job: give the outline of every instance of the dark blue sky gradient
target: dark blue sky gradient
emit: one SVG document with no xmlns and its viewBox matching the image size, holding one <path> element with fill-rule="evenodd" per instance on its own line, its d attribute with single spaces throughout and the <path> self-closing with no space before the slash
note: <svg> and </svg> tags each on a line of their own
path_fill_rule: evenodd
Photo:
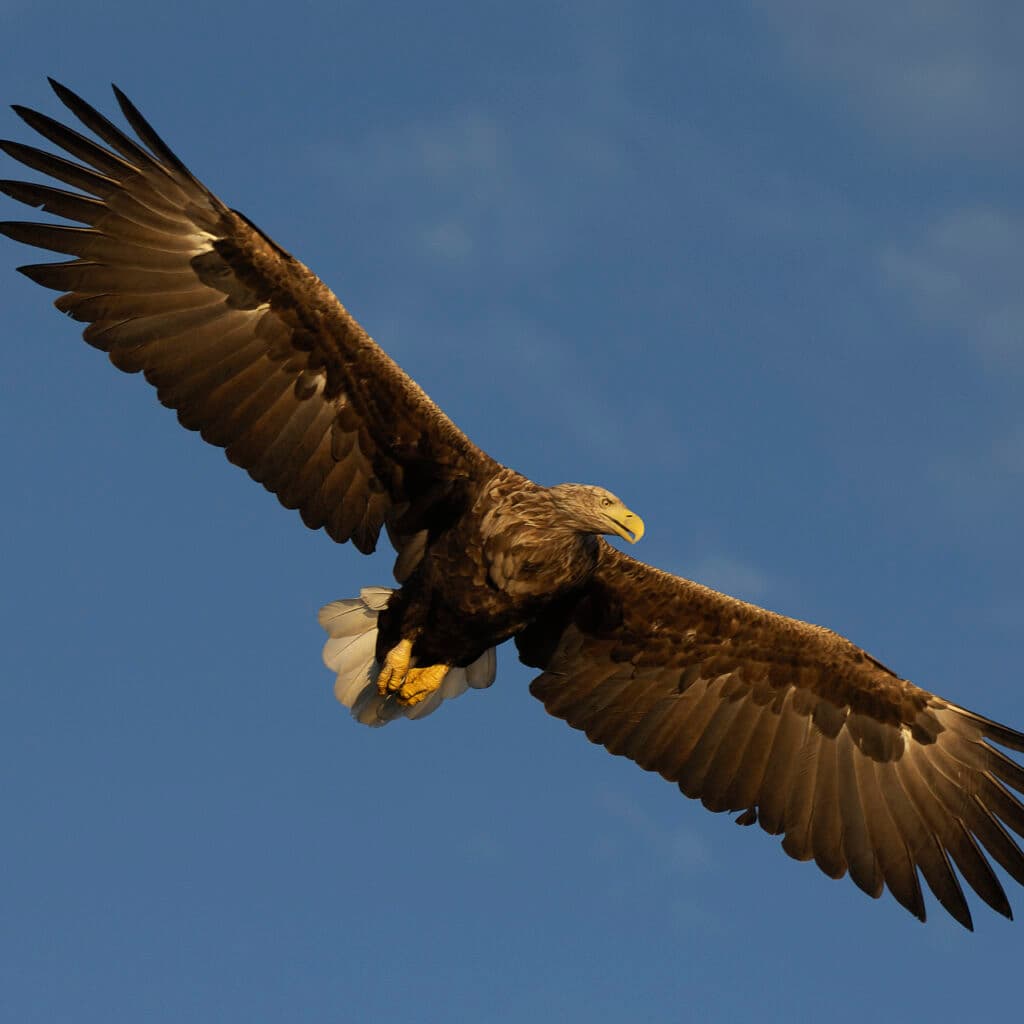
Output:
<svg viewBox="0 0 1024 1024">
<path fill-rule="evenodd" d="M 54 75 L 111 114 L 116 80 L 202 180 L 320 274 L 369 330 L 482 447 L 544 483 L 581 479 L 614 489 L 649 523 L 638 557 L 772 608 L 836 628 L 921 685 L 1020 729 L 1024 480 L 1024 223 L 1020 6 L 996 2 L 514 3 L 69 4 L 0 0 L 5 40 L 0 96 L 59 115 L 43 76 Z M 144 381 L 116 373 L 49 304 L 51 296 L 8 269 L 0 274 L 4 361 L 0 723 L 4 865 L 0 893 L 0 1018 L 13 1021 L 644 1021 L 1014 1019 L 1024 932 L 974 902 L 977 933 L 967 935 L 931 902 L 929 925 L 789 860 L 760 829 L 741 830 L 547 716 L 526 690 L 532 674 L 504 650 L 495 687 L 457 700 L 423 723 L 364 730 L 333 701 L 316 608 L 390 578 L 389 555 L 366 559 L 314 533 L 160 407 Z M 5 267 L 43 258 L 5 242 Z M 8 112 L 0 135 L 32 141 Z M 31 216 L 8 202 L 0 217 Z"/>
</svg>

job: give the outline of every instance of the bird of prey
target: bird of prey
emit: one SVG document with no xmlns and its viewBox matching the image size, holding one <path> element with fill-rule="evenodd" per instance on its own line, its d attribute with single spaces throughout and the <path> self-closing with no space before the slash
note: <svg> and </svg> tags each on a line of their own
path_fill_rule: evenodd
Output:
<svg viewBox="0 0 1024 1024">
<path fill-rule="evenodd" d="M 365 588 L 358 598 L 327 605 L 321 613 L 337 698 L 364 724 L 421 717 L 468 688 L 490 686 L 495 674 L 494 647 L 512 638 L 524 663 L 540 670 L 530 689 L 549 711 L 612 752 L 664 777 L 711 810 L 739 812 L 738 821 L 781 836 L 784 851 L 877 897 L 885 890 L 922 921 L 926 917 L 919 876 L 958 923 L 973 926 L 958 874 L 995 910 L 1010 917 L 1010 905 L 989 859 L 1024 884 L 1024 769 L 996 746 L 1024 752 L 1024 735 L 915 686 L 837 633 L 764 610 L 631 559 L 604 540 L 604 534 L 639 541 L 645 525 L 621 500 L 599 486 L 540 486 L 481 451 L 380 348 L 313 272 L 198 181 L 119 90 L 114 93 L 134 138 L 65 87 L 52 83 L 58 97 L 93 138 L 22 106 L 15 112 L 63 156 L 17 142 L 0 143 L 10 157 L 68 187 L 4 180 L 0 187 L 9 197 L 74 223 L 4 222 L 0 230 L 15 240 L 72 258 L 19 268 L 31 280 L 61 293 L 55 306 L 85 326 L 83 337 L 125 372 L 142 373 L 184 426 L 218 447 L 313 528 L 370 553 L 384 528 L 397 553 L 395 589 Z"/>
</svg>

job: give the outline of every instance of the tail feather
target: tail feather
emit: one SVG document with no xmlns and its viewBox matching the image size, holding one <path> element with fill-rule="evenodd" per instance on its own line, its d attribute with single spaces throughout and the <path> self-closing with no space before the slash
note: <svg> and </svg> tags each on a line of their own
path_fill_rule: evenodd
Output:
<svg viewBox="0 0 1024 1024">
<path fill-rule="evenodd" d="M 486 688 L 492 684 L 496 676 L 496 648 L 489 648 L 475 661 L 465 669 L 468 685 L 474 688 Z"/>
<path fill-rule="evenodd" d="M 402 716 L 414 721 L 430 714 L 446 700 L 459 696 L 469 688 L 485 688 L 493 683 L 496 672 L 496 652 L 492 647 L 468 667 L 451 668 L 437 691 L 418 704 L 408 707 L 398 704 L 393 697 L 381 697 L 375 684 L 381 668 L 375 658 L 378 613 L 386 607 L 392 590 L 381 586 L 361 589 L 359 598 L 336 601 L 324 606 L 319 613 L 319 622 L 329 636 L 323 650 L 323 662 L 336 676 L 334 691 L 337 700 L 350 709 L 353 716 L 364 725 L 380 726 Z"/>
</svg>

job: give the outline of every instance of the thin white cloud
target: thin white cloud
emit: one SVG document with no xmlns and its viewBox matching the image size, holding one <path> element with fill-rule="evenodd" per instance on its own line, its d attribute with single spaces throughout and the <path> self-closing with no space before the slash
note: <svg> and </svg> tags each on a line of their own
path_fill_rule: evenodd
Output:
<svg viewBox="0 0 1024 1024">
<path fill-rule="evenodd" d="M 662 871 L 673 874 L 697 874 L 711 863 L 711 852 L 705 840 L 698 834 L 680 827 L 668 828 L 620 793 L 611 791 L 601 791 L 598 802 L 613 826 L 596 842 L 596 852 L 607 859 L 614 859 L 622 853 L 619 845 L 625 833 L 627 846 L 634 847 L 638 841 L 650 852 L 654 865 Z"/>
<path fill-rule="evenodd" d="M 586 451 L 599 451 L 604 462 L 619 467 L 634 467 L 640 462 L 649 465 L 667 464 L 677 471 L 684 465 L 689 447 L 674 425 L 676 418 L 665 404 L 647 394 L 642 402 L 623 401 L 622 390 L 615 391 L 598 374 L 578 345 L 570 345 L 543 326 L 518 318 L 491 321 L 476 333 L 488 341 L 478 348 L 479 357 L 489 364 L 492 374 L 501 380 L 503 388 L 512 394 L 529 395 L 531 415 L 554 422 Z M 637 438 L 658 438 L 657 446 L 637 444 Z"/>
<path fill-rule="evenodd" d="M 420 256 L 435 265 L 449 263 L 461 274 L 467 261 L 482 253 L 507 265 L 517 265 L 544 249 L 544 227 L 540 218 L 530 214 L 534 203 L 528 175 L 523 174 L 511 128 L 480 110 L 453 110 L 432 119 L 388 125 L 362 140 L 323 147 L 315 159 L 332 174 L 353 174 L 386 182 Z"/>
<path fill-rule="evenodd" d="M 440 179 L 458 178 L 462 182 L 467 174 L 481 176 L 483 180 L 492 179 L 500 168 L 501 132 L 495 120 L 478 111 L 458 113 L 434 126 L 413 126 L 414 146 L 420 167 L 426 172 Z"/>
<path fill-rule="evenodd" d="M 457 220 L 450 220 L 422 226 L 420 230 L 419 239 L 422 247 L 434 256 L 450 263 L 463 263 L 472 257 L 475 247 L 475 240 L 465 224 Z"/>
<path fill-rule="evenodd" d="M 1012 0 L 866 0 L 857 4 L 822 3 L 818 0 L 754 0 L 754 6 L 779 30 L 790 58 L 805 73 L 839 88 L 867 122 L 894 140 L 916 144 L 931 150 L 991 153 L 1020 146 L 1020 96 L 1024 87 L 1024 71 L 1018 56 L 1024 36 L 1024 7 Z"/>
<path fill-rule="evenodd" d="M 479 109 L 449 111 L 430 120 L 388 125 L 364 140 L 322 147 L 313 159 L 332 176 L 352 175 L 387 182 L 392 210 L 406 228 L 420 258 L 441 271 L 447 265 L 462 278 L 474 259 L 509 273 L 536 273 L 556 265 L 573 244 L 576 223 L 589 215 L 585 202 L 572 207 L 562 202 L 566 188 L 591 189 L 619 172 L 618 149 L 610 127 L 594 129 L 580 123 L 563 136 L 564 121 L 554 112 L 545 120 L 529 122 L 502 120 Z M 537 171 L 544 166 L 552 167 L 550 176 Z"/>
<path fill-rule="evenodd" d="M 710 553 L 701 557 L 688 572 L 692 579 L 712 588 L 749 602 L 762 602 L 772 589 L 768 577 L 759 569 L 753 565 L 728 555 L 720 553 Z"/>
<path fill-rule="evenodd" d="M 1018 519 L 1007 511 L 1020 508 L 1024 500 L 1024 425 L 1019 425 L 1003 434 L 933 456 L 926 465 L 926 478 L 934 490 L 936 500 L 930 504 L 931 511 L 941 508 L 946 516 L 941 528 L 949 543 L 954 541 L 973 550 L 1011 546 L 1006 557 L 1011 558 L 1017 549 Z"/>
<path fill-rule="evenodd" d="M 988 361 L 1001 365 L 1021 361 L 1024 356 L 1024 216 L 985 207 L 974 207 L 945 214 L 913 240 L 888 245 L 880 255 L 881 272 L 890 286 L 904 293 L 917 314 L 928 324 L 956 330 L 976 352 Z"/>
</svg>

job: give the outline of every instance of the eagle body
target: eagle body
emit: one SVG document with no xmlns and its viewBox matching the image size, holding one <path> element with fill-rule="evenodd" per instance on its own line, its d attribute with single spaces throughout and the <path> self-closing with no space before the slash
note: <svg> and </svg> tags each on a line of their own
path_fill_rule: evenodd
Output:
<svg viewBox="0 0 1024 1024">
<path fill-rule="evenodd" d="M 64 86 L 50 83 L 89 136 L 25 106 L 14 111 L 60 153 L 17 142 L 0 142 L 5 153 L 47 181 L 0 180 L 0 191 L 60 221 L 4 221 L 0 233 L 67 258 L 18 268 L 36 283 L 59 292 L 57 309 L 85 325 L 82 336 L 122 371 L 144 375 L 162 403 L 317 531 L 369 553 L 384 530 L 396 551 L 396 588 L 370 587 L 321 609 L 325 662 L 335 675 L 335 696 L 369 726 L 424 717 L 446 700 L 494 682 L 496 646 L 513 637 L 522 661 L 539 671 L 530 688 L 548 711 L 606 748 L 671 781 L 686 795 L 781 837 L 784 851 L 877 897 L 885 890 L 921 921 L 926 915 L 921 879 L 958 923 L 973 927 L 962 881 L 998 913 L 1012 916 L 995 864 L 1024 885 L 1024 768 L 1004 751 L 1024 752 L 1024 735 L 911 683 L 833 631 L 767 611 L 636 561 L 606 542 L 605 535 L 637 542 L 645 529 L 639 517 L 604 488 L 574 484 L 542 487 L 480 450 L 374 341 L 311 270 L 202 185 L 118 89 L 117 102 L 133 133 L 128 133 Z"/>
<path fill-rule="evenodd" d="M 419 664 L 441 663 L 466 667 L 482 654 L 521 632 L 550 604 L 584 585 L 597 566 L 597 536 L 578 527 L 558 499 L 560 488 L 543 488 L 511 469 L 502 467 L 471 496 L 464 511 L 435 535 L 427 537 L 418 563 L 380 616 L 376 653 L 379 662 L 404 637 L 412 638 L 412 655 Z"/>
</svg>

